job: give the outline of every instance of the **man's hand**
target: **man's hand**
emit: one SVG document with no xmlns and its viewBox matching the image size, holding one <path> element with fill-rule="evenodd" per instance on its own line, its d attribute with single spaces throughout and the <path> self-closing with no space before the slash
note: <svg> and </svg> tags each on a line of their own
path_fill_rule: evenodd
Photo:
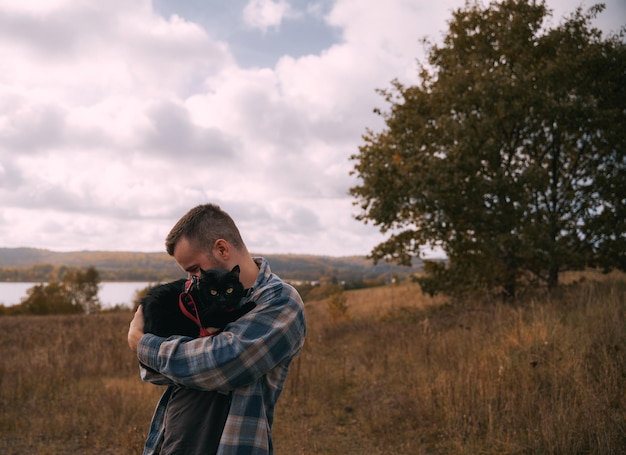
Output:
<svg viewBox="0 0 626 455">
<path fill-rule="evenodd" d="M 143 327 L 144 329 L 144 319 L 143 314 L 142 307 L 143 306 L 139 305 L 137 310 L 132 321 L 131 321 L 128 333 L 128 342 L 130 349 L 136 352 L 140 340 L 144 334 Z"/>
</svg>

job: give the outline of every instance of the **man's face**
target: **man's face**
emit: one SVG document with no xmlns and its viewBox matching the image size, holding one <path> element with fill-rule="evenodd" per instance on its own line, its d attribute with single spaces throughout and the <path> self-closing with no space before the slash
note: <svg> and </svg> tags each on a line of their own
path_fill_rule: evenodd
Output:
<svg viewBox="0 0 626 455">
<path fill-rule="evenodd" d="M 176 245 L 173 256 L 180 267 L 190 276 L 200 276 L 201 270 L 216 268 L 224 268 L 224 265 L 219 263 L 211 253 L 211 251 L 205 252 L 193 247 L 187 239 L 183 236 Z"/>
</svg>

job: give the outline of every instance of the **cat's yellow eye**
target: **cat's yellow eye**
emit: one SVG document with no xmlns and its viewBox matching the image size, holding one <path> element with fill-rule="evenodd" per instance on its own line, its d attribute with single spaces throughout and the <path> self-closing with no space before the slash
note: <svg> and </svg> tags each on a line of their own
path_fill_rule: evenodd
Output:
<svg viewBox="0 0 626 455">
<path fill-rule="evenodd" d="M 229 294 L 233 293 L 234 289 L 231 287 L 227 289 L 226 288 L 226 293 Z"/>
<path fill-rule="evenodd" d="M 210 294 L 214 296 L 218 294 L 217 290 L 213 289 L 211 289 L 210 292 Z"/>
</svg>

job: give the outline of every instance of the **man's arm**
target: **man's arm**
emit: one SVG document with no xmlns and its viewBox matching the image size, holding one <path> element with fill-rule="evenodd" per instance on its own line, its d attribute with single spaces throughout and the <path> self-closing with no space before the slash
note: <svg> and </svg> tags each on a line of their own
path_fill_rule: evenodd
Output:
<svg viewBox="0 0 626 455">
<path fill-rule="evenodd" d="M 143 314 L 142 305 L 139 305 L 131 322 L 129 327 L 128 336 L 128 342 L 129 346 L 132 351 L 137 352 L 137 348 L 140 341 L 144 334 L 144 319 Z"/>
<path fill-rule="evenodd" d="M 135 345 L 136 335 L 129 334 L 129 346 L 136 346 L 139 361 L 177 384 L 196 389 L 228 391 L 248 385 L 267 373 L 280 363 L 293 357 L 300 349 L 304 341 L 305 331 L 304 311 L 301 299 L 295 290 L 289 286 L 279 288 L 268 289 L 259 296 L 254 296 L 258 308 L 243 316 L 229 326 L 228 330 L 215 336 L 195 339 L 184 338 L 174 338 L 164 339 L 150 334 L 140 337 Z"/>
<path fill-rule="evenodd" d="M 144 319 L 142 307 L 140 304 L 130 324 L 128 334 L 128 342 L 130 349 L 137 353 L 137 348 L 144 334 Z M 163 376 L 140 362 L 139 364 L 140 370 L 140 376 L 143 381 L 158 385 L 170 385 L 174 383 L 171 380 Z"/>
</svg>

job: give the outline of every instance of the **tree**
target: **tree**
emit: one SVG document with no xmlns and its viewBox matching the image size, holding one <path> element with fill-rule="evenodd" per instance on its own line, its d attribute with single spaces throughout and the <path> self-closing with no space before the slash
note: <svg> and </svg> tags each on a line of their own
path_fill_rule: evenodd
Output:
<svg viewBox="0 0 626 455">
<path fill-rule="evenodd" d="M 72 303 L 76 305 L 80 305 L 83 309 L 85 313 L 91 313 L 101 310 L 101 304 L 98 295 L 100 279 L 99 273 L 95 267 L 91 266 L 85 269 L 77 268 L 68 268 L 62 278 L 62 282 L 72 299 Z"/>
<path fill-rule="evenodd" d="M 23 300 L 15 312 L 34 315 L 63 314 L 74 314 L 83 312 L 83 307 L 72 301 L 72 297 L 68 292 L 65 286 L 61 283 L 54 281 L 47 284 L 39 284 L 27 290 L 27 298 Z"/>
<path fill-rule="evenodd" d="M 82 268 L 74 268 L 66 267 L 60 281 L 52 280 L 45 284 L 36 285 L 27 290 L 27 297 L 14 309 L 15 313 L 32 314 L 56 314 L 89 313 L 101 310 L 101 306 L 98 295 L 100 278 L 98 271 L 94 267 Z"/>
<path fill-rule="evenodd" d="M 360 183 L 350 190 L 361 210 L 356 219 L 373 223 L 390 236 L 370 253 L 375 262 L 383 259 L 407 265 L 423 246 L 438 246 L 447 254 L 448 262 L 426 262 L 427 277 L 420 279 L 423 289 L 431 294 L 442 291 L 454 295 L 477 290 L 496 290 L 513 298 L 520 284 L 541 281 L 554 289 L 561 271 L 589 266 L 626 269 L 626 220 L 626 60 L 625 29 L 605 39 L 590 23 L 605 7 L 597 4 L 585 13 L 579 8 L 554 29 L 544 25 L 551 14 L 543 1 L 507 0 L 483 8 L 474 1 L 455 11 L 442 45 L 430 45 L 427 66 L 421 66 L 419 85 L 406 87 L 396 79 L 389 90 L 378 90 L 392 107 L 388 113 L 377 110 L 387 125 L 382 132 L 367 131 L 358 153 L 352 156 Z"/>
</svg>

